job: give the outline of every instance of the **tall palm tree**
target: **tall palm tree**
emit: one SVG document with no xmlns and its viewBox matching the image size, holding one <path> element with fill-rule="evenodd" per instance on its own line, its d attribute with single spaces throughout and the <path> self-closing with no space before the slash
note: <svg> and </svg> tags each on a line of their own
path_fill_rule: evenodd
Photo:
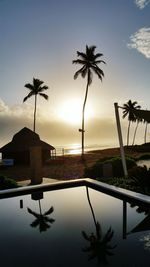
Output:
<svg viewBox="0 0 150 267">
<path fill-rule="evenodd" d="M 137 124 L 136 125 L 133 138 L 132 147 L 134 144 L 136 135 L 139 124 L 139 123 L 143 121 L 143 119 L 142 118 L 138 118 L 136 117 Z"/>
<path fill-rule="evenodd" d="M 84 121 L 85 107 L 87 99 L 89 86 L 91 85 L 93 76 L 93 73 L 95 73 L 101 81 L 104 76 L 104 73 L 102 69 L 100 68 L 99 68 L 98 64 L 102 63 L 106 64 L 105 61 L 101 60 L 98 59 L 104 55 L 100 53 L 95 54 L 95 52 L 96 46 L 87 46 L 86 44 L 86 51 L 85 53 L 77 51 L 77 57 L 79 57 L 79 59 L 75 60 L 72 61 L 73 64 L 78 64 L 82 66 L 79 70 L 75 72 L 74 77 L 75 80 L 80 74 L 84 79 L 87 75 L 87 82 L 86 87 L 85 96 L 83 104 L 82 113 L 82 129 L 79 129 L 82 135 L 82 159 L 84 156 L 84 134 L 85 130 Z"/>
<path fill-rule="evenodd" d="M 102 232 L 101 226 L 100 224 L 96 219 L 96 218 L 92 204 L 90 200 L 90 197 L 88 187 L 86 187 L 86 190 L 88 202 L 90 207 L 94 223 L 95 227 L 95 233 L 88 234 L 84 231 L 82 231 L 82 235 L 85 240 L 90 244 L 84 248 L 83 249 L 84 252 L 88 252 L 88 260 L 93 260 L 91 259 L 97 258 L 99 264 L 103 263 L 106 264 L 108 263 L 107 257 L 108 255 L 111 256 L 115 254 L 111 251 L 117 246 L 111 244 L 112 237 L 113 239 L 114 232 L 110 227 L 104 235 Z"/>
<path fill-rule="evenodd" d="M 123 105 L 123 119 L 128 116 L 128 121 L 129 121 L 128 125 L 127 138 L 127 147 L 129 144 L 129 138 L 130 130 L 131 122 L 135 122 L 136 120 L 136 114 L 135 116 L 134 111 L 135 109 L 139 109 L 141 108 L 138 104 L 137 106 L 137 101 L 132 102 L 130 99 L 128 102 Z"/>
<path fill-rule="evenodd" d="M 42 85 L 44 82 L 38 79 L 33 78 L 33 84 L 27 83 L 24 87 L 28 88 L 30 91 L 28 95 L 23 99 L 23 103 L 24 102 L 29 98 L 32 96 L 35 96 L 34 113 L 34 120 L 33 131 L 35 132 L 36 116 L 37 100 L 37 95 L 39 95 L 43 97 L 44 99 L 48 100 L 48 95 L 44 93 L 43 92 L 48 89 L 49 89 L 48 86 L 44 85 Z"/>
</svg>

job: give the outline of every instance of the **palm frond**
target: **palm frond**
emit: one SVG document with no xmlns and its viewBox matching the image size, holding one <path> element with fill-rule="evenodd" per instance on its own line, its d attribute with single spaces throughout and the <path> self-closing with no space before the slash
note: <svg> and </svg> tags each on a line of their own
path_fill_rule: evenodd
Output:
<svg viewBox="0 0 150 267">
<path fill-rule="evenodd" d="M 40 93 L 38 94 L 44 98 L 44 99 L 48 100 L 48 95 L 44 94 L 45 93 Z"/>
<path fill-rule="evenodd" d="M 97 66 L 92 66 L 93 71 L 95 72 L 101 81 L 102 81 L 102 77 L 104 77 L 104 72 Z"/>
<path fill-rule="evenodd" d="M 23 86 L 27 88 L 30 90 L 34 90 L 34 86 L 32 84 L 28 83 Z"/>
<path fill-rule="evenodd" d="M 74 79 L 78 79 L 76 78 L 80 75 L 82 75 L 82 71 L 84 70 L 85 66 L 84 66 L 76 72 L 75 71 L 74 78 Z"/>
<path fill-rule="evenodd" d="M 39 214 L 38 214 L 30 209 L 31 208 L 27 208 L 28 212 L 37 218 L 39 218 Z"/>
<path fill-rule="evenodd" d="M 53 205 L 48 211 L 43 214 L 45 215 L 50 215 L 54 210 Z"/>
<path fill-rule="evenodd" d="M 42 80 L 35 78 L 33 78 L 33 83 L 34 87 L 39 88 L 44 82 Z"/>
<path fill-rule="evenodd" d="M 84 65 L 86 63 L 85 60 L 77 59 L 78 60 L 73 60 L 72 63 L 75 64 L 80 64 Z"/>
<path fill-rule="evenodd" d="M 39 224 L 39 220 L 37 219 L 33 221 L 30 225 L 33 227 L 37 227 Z"/>
<path fill-rule="evenodd" d="M 97 47 L 93 45 L 91 46 L 86 45 L 86 54 L 89 55 L 94 54 L 94 52 L 96 48 Z"/>
<path fill-rule="evenodd" d="M 96 60 L 98 58 L 103 56 L 103 54 L 102 53 L 98 53 L 94 55 L 94 60 Z"/>
<path fill-rule="evenodd" d="M 85 240 L 90 241 L 90 239 L 88 235 L 87 235 L 85 231 L 82 231 L 82 234 Z"/>
<path fill-rule="evenodd" d="M 36 94 L 32 91 L 23 99 L 23 103 L 24 102 L 29 98 L 34 95 Z"/>
<path fill-rule="evenodd" d="M 49 87 L 45 85 L 41 88 L 44 90 L 48 90 L 49 88 Z"/>
<path fill-rule="evenodd" d="M 84 79 L 88 71 L 88 69 L 86 65 L 84 65 L 81 75 Z"/>
<path fill-rule="evenodd" d="M 87 59 L 87 55 L 85 53 L 77 51 L 77 56 L 82 58 L 83 60 Z"/>
<path fill-rule="evenodd" d="M 106 64 L 106 62 L 102 60 L 96 60 L 95 59 L 94 64 L 102 64 L 100 63 Z"/>
<path fill-rule="evenodd" d="M 45 85 L 46 86 L 39 87 L 37 90 L 38 93 L 40 93 L 48 89 L 49 89 L 49 87 Z"/>
</svg>

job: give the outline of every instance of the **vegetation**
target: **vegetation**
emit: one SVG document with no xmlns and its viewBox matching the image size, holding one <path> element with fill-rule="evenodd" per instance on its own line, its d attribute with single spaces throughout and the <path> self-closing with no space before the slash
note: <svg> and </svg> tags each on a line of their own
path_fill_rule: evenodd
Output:
<svg viewBox="0 0 150 267">
<path fill-rule="evenodd" d="M 133 122 L 137 121 L 137 118 L 134 112 L 135 109 L 140 109 L 141 107 L 139 104 L 138 106 L 136 101 L 132 102 L 130 99 L 128 102 L 123 105 L 123 119 L 128 116 L 128 121 L 129 121 L 128 125 L 127 138 L 127 148 L 129 145 L 129 138 L 130 130 L 131 122 Z M 135 139 L 135 135 L 134 138 L 133 143 Z M 137 127 L 136 130 L 137 132 Z M 135 133 L 136 135 L 136 132 Z"/>
<path fill-rule="evenodd" d="M 43 97 L 44 99 L 48 100 L 48 95 L 42 92 L 50 88 L 47 87 L 49 86 L 44 85 L 43 87 L 42 85 L 44 82 L 38 79 L 33 78 L 33 84 L 28 83 L 24 85 L 26 86 L 25 87 L 29 89 L 30 91 L 28 95 L 23 99 L 23 103 L 24 102 L 29 98 L 32 96 L 35 96 L 35 100 L 34 113 L 34 120 L 33 131 L 35 132 L 36 116 L 37 99 L 37 95 L 39 95 Z"/>
<path fill-rule="evenodd" d="M 150 169 L 145 166 L 137 166 L 135 160 L 131 158 L 126 158 L 128 173 L 128 177 L 124 177 L 122 167 L 121 159 L 119 158 L 113 158 L 103 161 L 99 161 L 90 168 L 85 168 L 84 177 L 89 177 L 105 183 L 106 183 L 123 188 L 131 190 L 137 192 L 145 194 L 150 195 Z M 108 178 L 103 177 L 103 164 L 109 163 L 108 162 L 112 164 L 113 173 L 112 177 L 108 177 Z M 138 158 L 138 160 L 143 159 L 149 159 L 150 158 L 150 154 L 145 154 Z"/>
<path fill-rule="evenodd" d="M 87 75 L 87 82 L 85 96 L 83 104 L 82 115 L 82 129 L 79 129 L 82 135 L 82 159 L 84 155 L 84 134 L 85 130 L 84 121 L 85 107 L 87 99 L 89 86 L 91 85 L 93 76 L 93 73 L 95 73 L 101 81 L 104 76 L 104 73 L 102 69 L 100 68 L 99 68 L 98 64 L 103 63 L 105 64 L 105 61 L 97 59 L 103 56 L 104 55 L 100 53 L 94 54 L 96 47 L 97 46 L 86 46 L 86 51 L 85 53 L 77 51 L 77 56 L 80 58 L 76 60 L 73 60 L 73 64 L 79 64 L 83 66 L 74 74 L 74 79 L 76 79 L 80 74 L 84 79 Z"/>
<path fill-rule="evenodd" d="M 0 190 L 9 189 L 13 188 L 17 188 L 18 186 L 16 181 L 12 179 L 5 176 L 0 175 Z"/>
<path fill-rule="evenodd" d="M 106 164 L 111 164 L 112 168 L 112 172 L 114 177 L 122 177 L 124 174 L 122 164 L 121 158 L 119 157 L 111 157 L 113 158 L 105 159 L 104 159 L 95 163 L 92 167 L 89 167 L 85 168 L 84 175 L 84 177 L 89 177 L 95 179 L 104 177 L 103 176 L 103 165 Z M 127 168 L 128 170 L 133 167 L 136 166 L 136 161 L 131 158 L 126 158 Z"/>
<path fill-rule="evenodd" d="M 146 153 L 148 154 L 144 154 L 138 157 L 137 160 L 149 160 L 150 158 L 150 153 Z"/>
</svg>

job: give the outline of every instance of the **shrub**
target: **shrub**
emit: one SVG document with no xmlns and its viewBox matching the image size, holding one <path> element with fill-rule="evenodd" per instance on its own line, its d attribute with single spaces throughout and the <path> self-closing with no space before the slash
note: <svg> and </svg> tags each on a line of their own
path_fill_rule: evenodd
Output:
<svg viewBox="0 0 150 267">
<path fill-rule="evenodd" d="M 129 172 L 129 176 L 132 180 L 132 183 L 137 185 L 141 187 L 141 188 L 148 187 L 150 188 L 150 168 L 148 169 L 145 165 L 143 166 L 139 166 L 135 167 L 131 170 Z"/>
<path fill-rule="evenodd" d="M 150 158 L 150 154 L 148 153 L 149 154 L 144 154 L 139 157 L 138 156 L 138 160 L 149 160 Z"/>
<path fill-rule="evenodd" d="M 0 175 L 0 190 L 9 189 L 18 187 L 17 182 L 16 181 L 5 176 Z"/>
<path fill-rule="evenodd" d="M 85 168 L 84 173 L 84 177 L 94 178 L 94 179 L 99 177 L 99 178 L 103 177 L 103 164 L 110 163 L 112 165 L 113 177 L 120 177 L 124 176 L 123 168 L 122 163 L 122 161 L 120 157 L 111 157 L 113 158 L 106 159 L 103 161 L 99 161 L 95 163 L 92 167 L 89 167 Z M 135 161 L 132 159 L 127 157 L 126 160 L 127 168 L 128 170 L 134 167 L 135 166 L 137 166 Z"/>
</svg>

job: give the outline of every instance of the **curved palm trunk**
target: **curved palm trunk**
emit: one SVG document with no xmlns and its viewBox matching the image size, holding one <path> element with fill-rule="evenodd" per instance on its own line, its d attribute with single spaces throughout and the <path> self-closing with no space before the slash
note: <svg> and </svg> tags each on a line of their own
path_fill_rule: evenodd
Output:
<svg viewBox="0 0 150 267">
<path fill-rule="evenodd" d="M 34 123 L 33 130 L 35 133 L 35 129 L 36 119 L 36 113 L 37 99 L 37 95 L 35 95 L 35 101 L 34 114 Z"/>
<path fill-rule="evenodd" d="M 131 122 L 130 120 L 128 126 L 127 139 L 127 148 L 129 145 L 129 139 L 130 127 Z"/>
<path fill-rule="evenodd" d="M 94 222 L 94 223 L 97 230 L 97 226 L 96 219 L 92 205 L 90 199 L 88 187 L 86 187 L 87 197 L 88 201 L 92 214 Z"/>
<path fill-rule="evenodd" d="M 84 157 L 84 140 L 85 126 L 85 107 L 87 99 L 88 91 L 88 86 L 89 86 L 88 82 L 89 78 L 87 78 L 87 83 L 85 97 L 83 105 L 82 114 L 82 160 Z"/>
<path fill-rule="evenodd" d="M 138 121 L 136 126 L 133 138 L 132 147 L 134 144 L 136 135 L 139 123 L 139 121 Z"/>
</svg>

